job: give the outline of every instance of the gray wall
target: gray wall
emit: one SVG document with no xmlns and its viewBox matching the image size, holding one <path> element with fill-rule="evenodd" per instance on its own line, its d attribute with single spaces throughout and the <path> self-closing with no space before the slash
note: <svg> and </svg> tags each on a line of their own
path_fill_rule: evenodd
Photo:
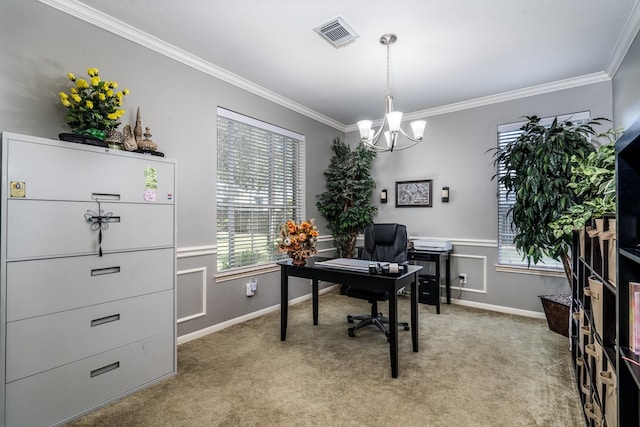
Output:
<svg viewBox="0 0 640 427">
<path fill-rule="evenodd" d="M 486 151 L 497 146 L 497 125 L 521 121 L 525 115 L 552 116 L 590 110 L 593 117 L 612 117 L 611 81 L 595 84 L 429 117 L 424 141 L 411 149 L 390 153 L 380 153 L 375 161 L 374 176 L 379 188 L 389 189 L 389 203 L 381 205 L 377 222 L 397 221 L 407 225 L 410 235 L 414 237 L 451 239 L 454 243 L 452 269 L 454 286 L 458 285 L 458 272 L 467 273 L 469 283 L 462 289 L 454 290 L 453 295 L 475 305 L 492 305 L 537 312 L 542 310 L 538 294 L 569 293 L 568 279 L 536 275 L 496 271 L 497 257 L 497 184 L 490 179 L 495 173 L 491 153 Z M 432 179 L 434 196 L 433 208 L 395 208 L 395 181 L 413 180 Z M 442 203 L 439 196 L 443 186 L 450 186 L 450 203 Z M 349 132 L 346 140 L 351 144 L 357 144 L 358 132 Z"/>
<path fill-rule="evenodd" d="M 640 116 L 640 37 L 637 36 L 625 56 L 613 79 L 613 93 L 614 123 L 616 127 L 626 129 Z"/>
<path fill-rule="evenodd" d="M 245 278 L 215 282 L 216 207 L 215 202 L 216 176 L 216 109 L 218 105 L 306 135 L 307 216 L 317 218 L 322 234 L 326 236 L 324 222 L 315 208 L 315 196 L 325 188 L 322 172 L 329 163 L 331 141 L 342 132 L 210 76 L 34 0 L 4 0 L 0 10 L 0 130 L 57 139 L 58 132 L 70 132 L 64 121 L 65 110 L 58 102 L 58 91 L 69 89 L 68 72 L 85 77 L 87 67 L 98 67 L 103 79 L 113 80 L 132 91 L 123 104 L 127 112 L 122 123 L 134 123 L 136 110 L 140 106 L 143 127 L 148 125 L 161 152 L 178 161 L 178 187 L 176 200 L 178 208 L 178 317 L 204 314 L 178 325 L 179 336 L 279 304 L 279 272 L 257 275 L 259 286 L 257 294 L 250 298 L 245 296 Z M 307 281 L 296 281 L 290 295 L 294 298 L 310 292 Z"/>
</svg>

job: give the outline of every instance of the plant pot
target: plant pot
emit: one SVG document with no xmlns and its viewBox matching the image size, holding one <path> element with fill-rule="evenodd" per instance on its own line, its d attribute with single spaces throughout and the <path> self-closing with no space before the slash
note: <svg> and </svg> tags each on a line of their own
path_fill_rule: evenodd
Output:
<svg viewBox="0 0 640 427">
<path fill-rule="evenodd" d="M 571 295 L 565 294 L 560 294 L 558 295 L 538 295 L 541 300 L 549 328 L 551 330 L 568 338 L 569 336 L 569 323 L 570 315 Z"/>
<path fill-rule="evenodd" d="M 95 128 L 90 128 L 83 130 L 74 132 L 80 135 L 90 136 L 97 139 L 104 141 L 106 137 L 106 133 L 104 130 L 100 130 Z"/>
</svg>

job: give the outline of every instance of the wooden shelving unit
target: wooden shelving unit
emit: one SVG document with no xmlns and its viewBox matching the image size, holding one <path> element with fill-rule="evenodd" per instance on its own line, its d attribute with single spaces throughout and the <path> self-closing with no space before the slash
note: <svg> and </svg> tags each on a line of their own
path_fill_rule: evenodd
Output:
<svg viewBox="0 0 640 427">
<path fill-rule="evenodd" d="M 617 321 L 618 401 L 619 425 L 639 425 L 640 421 L 639 411 L 640 385 L 640 356 L 630 350 L 630 301 L 629 282 L 640 282 L 640 123 L 638 119 L 616 143 L 617 226 L 617 288 Z"/>
<path fill-rule="evenodd" d="M 609 266 L 608 257 L 610 241 L 601 239 L 609 224 L 613 225 L 616 218 L 610 217 L 603 221 L 602 233 L 596 234 L 595 223 L 574 234 L 573 251 L 572 321 L 570 331 L 572 342 L 572 353 L 576 375 L 577 387 L 585 413 L 585 420 L 589 426 L 603 426 L 603 420 L 608 418 L 611 425 L 617 419 L 615 398 L 609 397 L 616 392 L 615 384 L 605 385 L 602 380 L 617 376 L 616 331 L 616 302 L 617 290 L 614 279 L 609 280 Z"/>
</svg>

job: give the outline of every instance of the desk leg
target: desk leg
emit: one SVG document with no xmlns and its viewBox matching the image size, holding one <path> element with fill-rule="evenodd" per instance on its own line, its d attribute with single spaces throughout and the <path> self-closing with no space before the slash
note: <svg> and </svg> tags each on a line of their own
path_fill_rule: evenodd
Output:
<svg viewBox="0 0 640 427">
<path fill-rule="evenodd" d="M 411 320 L 412 342 L 414 352 L 418 352 L 418 337 L 419 329 L 418 314 L 419 310 L 418 303 L 418 287 L 417 272 L 414 276 L 414 280 L 411 284 Z"/>
<path fill-rule="evenodd" d="M 285 341 L 286 339 L 287 324 L 288 310 L 288 277 L 285 266 L 281 266 L 281 341 Z"/>
<path fill-rule="evenodd" d="M 319 296 L 318 283 L 318 279 L 314 278 L 312 281 L 312 293 L 313 315 L 313 324 L 316 325 L 318 324 L 318 304 Z"/>
<path fill-rule="evenodd" d="M 397 308 L 397 293 L 394 288 L 390 291 L 389 302 L 389 331 L 390 351 L 390 355 L 392 375 L 393 379 L 398 377 L 398 331 Z"/>
<path fill-rule="evenodd" d="M 445 274 L 446 284 L 445 288 L 446 290 L 446 296 L 447 304 L 451 304 L 451 287 L 450 266 L 450 255 L 447 255 L 446 264 L 446 270 Z"/>
</svg>

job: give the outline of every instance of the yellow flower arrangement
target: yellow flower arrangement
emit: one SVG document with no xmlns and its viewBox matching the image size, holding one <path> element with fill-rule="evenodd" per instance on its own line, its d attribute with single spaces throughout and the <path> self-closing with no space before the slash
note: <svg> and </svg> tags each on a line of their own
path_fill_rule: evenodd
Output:
<svg viewBox="0 0 640 427">
<path fill-rule="evenodd" d="M 279 252 L 286 253 L 295 261 L 301 261 L 318 253 L 316 246 L 317 238 L 320 235 L 314 223 L 314 218 L 297 223 L 293 220 L 289 220 L 280 227 L 280 239 L 278 243 Z"/>
<path fill-rule="evenodd" d="M 87 68 L 89 80 L 78 78 L 72 73 L 67 74 L 68 79 L 76 85 L 67 93 L 62 91 L 58 94 L 62 105 L 67 108 L 66 120 L 69 126 L 77 133 L 93 133 L 90 129 L 107 132 L 116 128 L 119 124 L 119 119 L 126 113 L 121 107 L 123 103 L 123 97 L 129 94 L 129 89 L 125 89 L 119 92 L 114 91 L 119 85 L 113 81 L 107 81 L 100 79 L 98 68 Z"/>
</svg>

